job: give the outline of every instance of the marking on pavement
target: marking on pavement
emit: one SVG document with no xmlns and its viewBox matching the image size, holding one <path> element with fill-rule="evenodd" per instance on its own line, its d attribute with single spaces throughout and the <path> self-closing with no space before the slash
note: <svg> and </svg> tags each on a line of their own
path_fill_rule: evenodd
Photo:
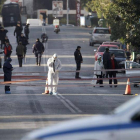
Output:
<svg viewBox="0 0 140 140">
<path fill-rule="evenodd" d="M 64 104 L 64 105 L 70 109 L 72 113 L 77 113 L 75 112 L 79 113 L 82 113 L 82 111 L 77 107 L 69 100 L 64 97 L 60 94 L 58 94 L 57 98 L 61 100 Z"/>
<path fill-rule="evenodd" d="M 32 75 L 40 75 L 40 73 L 32 73 Z"/>
<path fill-rule="evenodd" d="M 68 105 L 70 104 L 66 103 L 67 102 L 63 99 L 59 97 L 61 96 L 56 96 L 56 98 L 58 98 L 65 106 L 66 107 L 73 113 L 77 113 L 76 112 L 71 106 Z"/>
</svg>

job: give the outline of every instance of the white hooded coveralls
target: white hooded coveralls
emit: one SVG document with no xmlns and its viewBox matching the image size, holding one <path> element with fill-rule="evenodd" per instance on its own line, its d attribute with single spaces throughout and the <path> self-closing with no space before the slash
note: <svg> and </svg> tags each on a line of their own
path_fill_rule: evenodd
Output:
<svg viewBox="0 0 140 140">
<path fill-rule="evenodd" d="M 61 62 L 60 60 L 56 58 L 55 60 L 53 56 L 52 58 L 49 58 L 47 63 L 48 69 L 48 85 L 58 85 L 59 77 L 59 71 L 60 71 L 62 67 Z M 51 92 L 56 93 L 57 91 L 57 87 L 49 87 L 48 90 L 49 88 L 49 92 Z"/>
</svg>

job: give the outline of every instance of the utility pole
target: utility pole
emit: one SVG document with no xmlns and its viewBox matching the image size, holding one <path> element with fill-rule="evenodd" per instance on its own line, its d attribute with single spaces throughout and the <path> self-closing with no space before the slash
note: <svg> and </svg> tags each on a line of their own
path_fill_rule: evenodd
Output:
<svg viewBox="0 0 140 140">
<path fill-rule="evenodd" d="M 67 0 L 67 26 L 69 23 L 69 0 Z"/>
</svg>

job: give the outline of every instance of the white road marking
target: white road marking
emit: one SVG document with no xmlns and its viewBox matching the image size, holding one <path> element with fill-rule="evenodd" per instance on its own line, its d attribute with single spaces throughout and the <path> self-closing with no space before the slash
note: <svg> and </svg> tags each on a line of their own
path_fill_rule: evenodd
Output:
<svg viewBox="0 0 140 140">
<path fill-rule="evenodd" d="M 63 99 L 59 97 L 61 96 L 56 96 L 56 98 L 58 98 L 65 106 L 66 107 L 73 113 L 77 113 L 76 112 L 72 107 L 70 107 L 68 103 L 65 103 L 67 102 Z"/>
<path fill-rule="evenodd" d="M 40 73 L 32 73 L 32 75 L 40 75 Z"/>
<path fill-rule="evenodd" d="M 59 96 L 70 106 L 78 113 L 82 113 L 82 111 L 77 107 L 69 100 L 65 98 L 65 97 L 60 94 L 57 96 Z"/>
<path fill-rule="evenodd" d="M 18 75 L 24 75 L 20 73 L 14 75 L 20 76 Z"/>
</svg>

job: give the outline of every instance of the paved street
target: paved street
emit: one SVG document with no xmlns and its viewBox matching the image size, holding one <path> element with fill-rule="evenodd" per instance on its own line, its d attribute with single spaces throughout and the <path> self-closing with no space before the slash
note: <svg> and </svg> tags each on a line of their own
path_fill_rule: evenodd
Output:
<svg viewBox="0 0 140 140">
<path fill-rule="evenodd" d="M 74 79 L 72 80 L 60 80 L 59 85 L 63 86 L 58 88 L 58 96 L 42 95 L 45 88 L 41 85 L 45 85 L 46 80 L 19 83 L 26 85 L 26 86 L 20 86 L 16 85 L 11 86 L 12 95 L 5 95 L 4 90 L 4 86 L 0 84 L 0 140 L 18 140 L 27 133 L 35 129 L 40 128 L 58 123 L 66 120 L 100 114 L 105 114 L 110 112 L 116 107 L 122 103 L 134 97 L 135 96 L 124 96 L 126 84 L 127 79 L 119 80 L 120 85 L 116 88 L 110 88 L 108 85 L 102 88 L 98 87 L 94 87 L 90 85 L 91 80 L 75 80 L 75 72 L 65 72 L 68 71 L 75 71 L 75 67 L 76 67 L 73 54 L 77 46 L 81 46 L 82 47 L 81 51 L 83 56 L 84 63 L 83 61 L 82 68 L 83 72 L 80 73 L 80 76 L 84 79 L 93 78 L 94 58 L 94 50 L 97 46 L 93 47 L 89 46 L 89 31 L 92 30 L 87 28 L 71 27 L 61 27 L 61 31 L 58 35 L 53 32 L 53 26 L 46 26 L 45 29 L 49 37 L 48 43 L 45 46 L 45 51 L 43 55 L 41 66 L 36 66 L 34 53 L 33 55 L 32 50 L 32 46 L 36 39 L 39 38 L 44 30 L 42 27 L 30 27 L 30 38 L 27 52 L 26 61 L 22 68 L 18 68 L 18 62 L 15 50 L 16 46 L 16 40 L 13 34 L 14 28 L 7 28 L 9 31 L 8 36 L 13 47 L 12 60 L 12 64 L 14 68 L 13 75 L 18 76 L 22 76 L 26 75 L 33 76 L 42 76 L 47 79 L 47 59 L 57 52 L 58 57 L 61 61 L 63 66 L 62 71 L 64 71 L 60 73 L 60 79 Z M 135 88 L 131 88 L 133 94 L 139 93 L 139 88 Z M 2 69 L 0 69 L 0 75 L 4 74 L 3 73 Z M 33 84 L 38 86 L 28 86 L 27 85 Z M 19 73 L 17 72 L 31 72 L 29 73 Z M 107 79 L 103 83 L 108 84 Z M 124 74 L 117 74 L 120 76 L 124 76 Z"/>
</svg>

